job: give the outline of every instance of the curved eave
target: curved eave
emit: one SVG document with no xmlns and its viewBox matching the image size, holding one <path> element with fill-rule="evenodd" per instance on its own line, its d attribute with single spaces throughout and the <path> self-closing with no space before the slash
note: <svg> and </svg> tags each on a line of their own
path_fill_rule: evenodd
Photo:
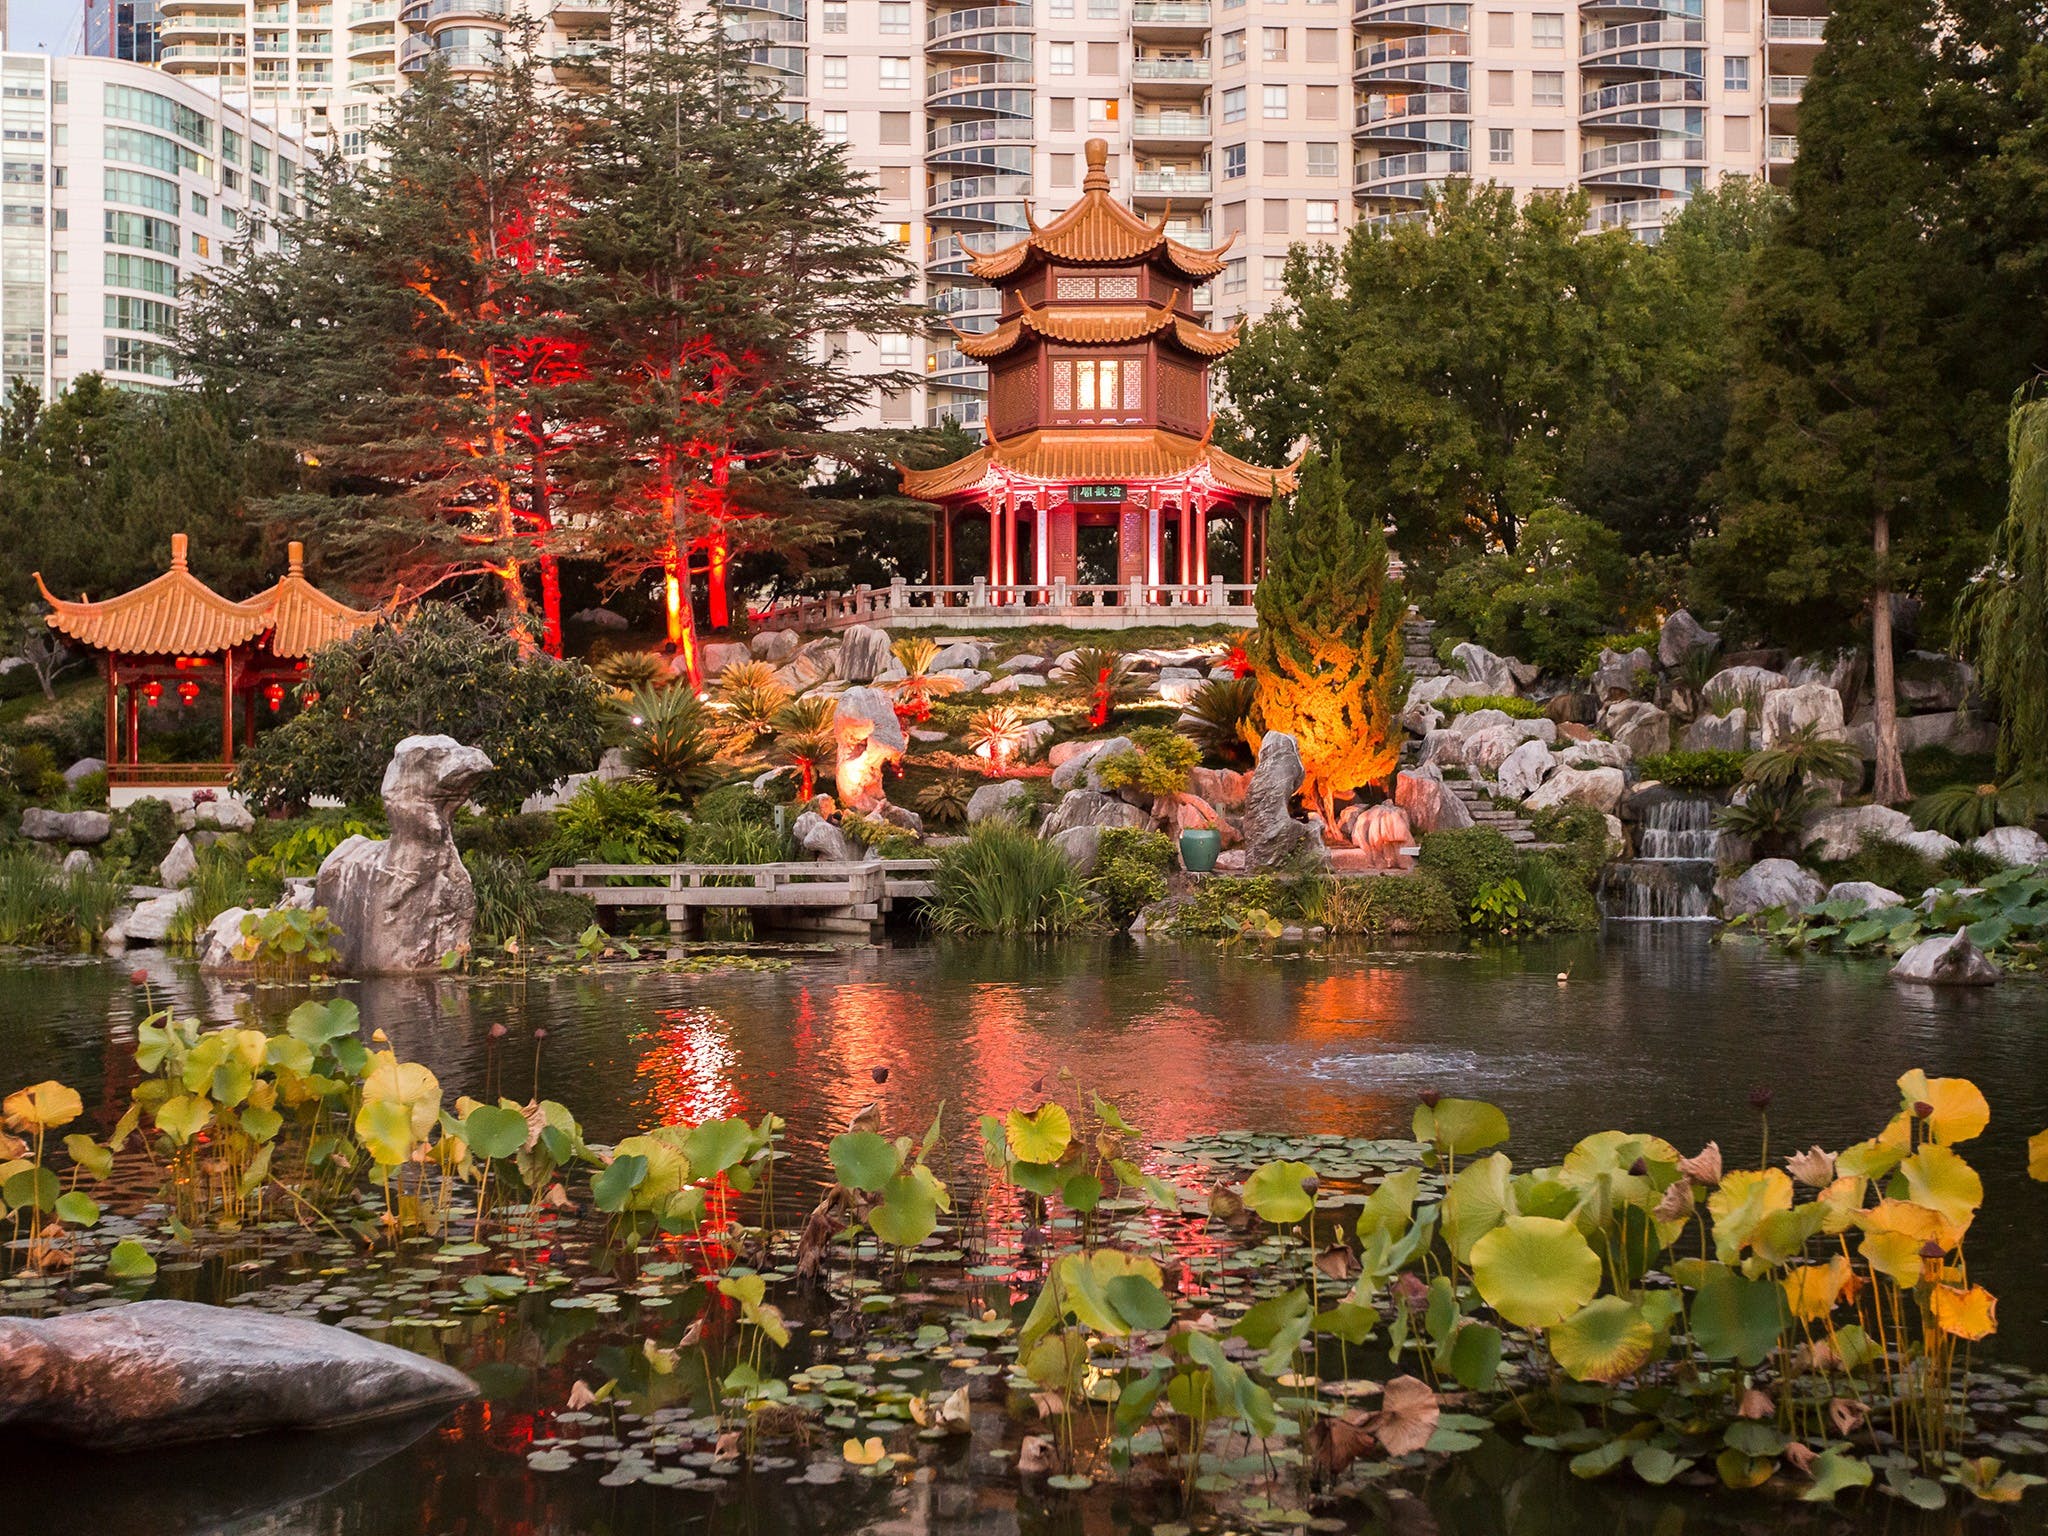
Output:
<svg viewBox="0 0 2048 1536">
<path fill-rule="evenodd" d="M 249 642 L 270 626 L 270 614 L 255 603 L 231 603 L 179 566 L 120 596 L 98 602 L 70 602 L 52 594 L 38 571 L 33 578 L 51 610 L 46 621 L 51 629 L 87 648 L 113 654 L 192 656 L 218 654 Z"/>
<path fill-rule="evenodd" d="M 1063 215 L 1004 249 L 976 257 L 968 264 L 971 274 L 986 281 L 1001 281 L 1023 272 L 1033 259 L 1077 265 L 1125 265 L 1138 260 L 1162 259 L 1181 276 L 1197 283 L 1222 273 L 1224 265 L 1219 253 L 1198 251 L 1166 235 L 1164 214 L 1156 223 L 1146 222 L 1122 207 L 1105 192 L 1090 191 Z"/>
<path fill-rule="evenodd" d="M 984 446 L 954 463 L 927 471 L 903 470 L 902 489 L 906 495 L 938 504 L 968 498 L 983 486 L 992 470 L 1047 486 L 1088 481 L 1171 481 L 1202 472 L 1215 487 L 1252 500 L 1290 493 L 1296 486 L 1295 469 L 1270 469 L 1248 463 L 1201 440 L 1158 429 L 1074 429 L 1038 429 Z"/>
<path fill-rule="evenodd" d="M 1238 326 L 1223 332 L 1210 330 L 1162 305 L 1150 305 L 1139 308 L 1071 310 L 1025 306 L 1020 314 L 1002 322 L 994 331 L 972 337 L 956 332 L 956 347 L 965 355 L 985 361 L 1001 357 L 1023 343 L 1026 331 L 1053 341 L 1079 345 L 1120 344 L 1168 333 L 1179 346 L 1205 360 L 1228 354 L 1239 342 Z"/>
<path fill-rule="evenodd" d="M 293 573 L 249 602 L 264 607 L 274 627 L 270 645 L 271 654 L 283 659 L 302 659 L 324 646 L 346 638 L 379 619 L 379 613 L 354 609 L 314 586 L 302 576 Z"/>
</svg>

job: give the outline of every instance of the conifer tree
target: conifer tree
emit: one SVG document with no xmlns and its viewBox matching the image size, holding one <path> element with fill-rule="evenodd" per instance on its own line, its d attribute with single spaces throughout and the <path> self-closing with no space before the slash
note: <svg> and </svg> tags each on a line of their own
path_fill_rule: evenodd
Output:
<svg viewBox="0 0 2048 1536">
<path fill-rule="evenodd" d="M 1307 459 L 1295 495 L 1269 513 L 1266 570 L 1254 597 L 1258 623 L 1246 646 L 1256 684 L 1252 718 L 1258 731 L 1280 730 L 1296 737 L 1305 772 L 1301 797 L 1334 829 L 1336 801 L 1356 788 L 1388 779 L 1399 761 L 1398 694 L 1403 666 L 1400 624 L 1404 603 L 1388 582 L 1388 551 L 1384 533 L 1349 511 L 1340 454 Z"/>
</svg>

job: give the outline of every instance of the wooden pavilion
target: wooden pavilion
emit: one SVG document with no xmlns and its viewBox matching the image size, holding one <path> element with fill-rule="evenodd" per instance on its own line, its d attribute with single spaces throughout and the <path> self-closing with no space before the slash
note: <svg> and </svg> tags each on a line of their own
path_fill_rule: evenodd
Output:
<svg viewBox="0 0 2048 1536">
<path fill-rule="evenodd" d="M 259 704 L 277 713 L 314 651 L 377 620 L 379 614 L 349 607 L 315 587 L 303 574 L 303 544 L 291 542 L 287 575 L 267 590 L 240 602 L 226 599 L 190 573 L 187 562 L 188 538 L 183 532 L 172 536 L 170 569 L 136 589 L 99 602 L 57 598 L 36 573 L 36 582 L 51 610 L 46 622 L 69 642 L 96 653 L 105 682 L 105 757 L 110 787 L 226 786 L 238 746 L 253 741 Z M 141 760 L 141 711 L 162 706 L 168 693 L 187 709 L 196 705 L 204 684 L 216 687 L 221 698 L 219 759 L 202 763 L 146 763 Z"/>
</svg>

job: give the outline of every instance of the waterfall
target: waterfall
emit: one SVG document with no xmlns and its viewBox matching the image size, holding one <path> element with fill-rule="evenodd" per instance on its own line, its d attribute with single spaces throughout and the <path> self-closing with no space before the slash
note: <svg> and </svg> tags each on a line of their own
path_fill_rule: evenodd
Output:
<svg viewBox="0 0 2048 1536">
<path fill-rule="evenodd" d="M 1669 922 L 1709 921 L 1720 833 L 1713 825 L 1716 803 L 1705 797 L 1672 797 L 1648 806 L 1637 835 L 1637 857 L 1610 865 L 1603 876 L 1600 893 L 1602 916 L 1611 921 Z"/>
</svg>

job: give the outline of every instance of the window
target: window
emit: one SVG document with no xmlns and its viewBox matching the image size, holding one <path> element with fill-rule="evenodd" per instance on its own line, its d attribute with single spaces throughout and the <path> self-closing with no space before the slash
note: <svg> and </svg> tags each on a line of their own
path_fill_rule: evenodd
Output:
<svg viewBox="0 0 2048 1536">
<path fill-rule="evenodd" d="M 822 15 L 821 31 L 826 34 L 846 34 L 848 30 L 848 0 L 824 0 Z"/>
<path fill-rule="evenodd" d="M 176 175 L 181 165 L 180 147 L 172 140 L 140 129 L 108 127 L 105 131 L 103 141 L 105 159 L 142 165 L 169 175 Z"/>
<path fill-rule="evenodd" d="M 203 194 L 193 190 L 189 195 L 189 204 L 190 212 L 197 216 L 206 216 L 209 210 L 209 199 Z"/>
<path fill-rule="evenodd" d="M 1725 149 L 1732 153 L 1745 154 L 1753 152 L 1752 120 L 1746 116 L 1732 116 L 1725 119 Z"/>
<path fill-rule="evenodd" d="M 1222 93 L 1223 111 L 1223 122 L 1228 123 L 1242 122 L 1246 115 L 1246 90 L 1242 86 L 1227 89 Z"/>
<path fill-rule="evenodd" d="M 193 232 L 190 237 L 191 251 L 193 255 L 203 258 L 210 258 L 210 238 L 197 232 Z"/>
<path fill-rule="evenodd" d="M 1488 42 L 1491 47 L 1508 48 L 1514 47 L 1514 16 L 1512 12 L 1494 11 L 1488 13 Z"/>
<path fill-rule="evenodd" d="M 1051 104 L 1051 129 L 1056 132 L 1072 132 L 1075 127 L 1075 103 L 1073 98 L 1053 98 Z"/>
<path fill-rule="evenodd" d="M 1223 287 L 1226 293 L 1242 293 L 1247 285 L 1247 263 L 1245 258 L 1236 258 L 1226 262 Z"/>
<path fill-rule="evenodd" d="M 129 337 L 106 337 L 105 342 L 104 365 L 107 370 L 143 374 L 170 380 L 175 376 L 170 350 L 162 344 Z"/>
<path fill-rule="evenodd" d="M 1282 198 L 1263 199 L 1263 233 L 1285 235 L 1290 229 L 1288 200 Z"/>
<path fill-rule="evenodd" d="M 888 368 L 909 368 L 912 362 L 911 339 L 908 335 L 891 334 L 878 337 L 881 366 Z"/>
<path fill-rule="evenodd" d="M 1334 86 L 1310 85 L 1307 89 L 1307 118 L 1312 121 L 1336 121 L 1338 116 L 1338 88 Z"/>
<path fill-rule="evenodd" d="M 1052 406 L 1059 413 L 1136 413 L 1142 409 L 1142 363 L 1134 358 L 1077 359 L 1061 358 L 1052 363 Z"/>
<path fill-rule="evenodd" d="M 1073 19 L 1075 15 L 1074 0 L 1051 0 L 1049 14 L 1055 19 Z"/>
<path fill-rule="evenodd" d="M 1266 141 L 1263 146 L 1262 165 L 1262 174 L 1267 177 L 1285 177 L 1288 173 L 1289 147 L 1286 141 Z"/>
<path fill-rule="evenodd" d="M 1535 71 L 1532 75 L 1532 105 L 1536 107 L 1561 107 L 1565 105 L 1565 77 L 1562 71 Z"/>
<path fill-rule="evenodd" d="M 145 332 L 163 336 L 175 334 L 177 311 L 173 305 L 157 300 L 109 294 L 104 296 L 104 322 L 107 329 Z"/>
<path fill-rule="evenodd" d="M 107 201 L 142 207 L 175 215 L 179 210 L 179 190 L 176 182 L 142 172 L 110 168 L 105 169 L 105 197 Z"/>
<path fill-rule="evenodd" d="M 1285 285 L 1286 259 L 1280 256 L 1266 256 L 1262 263 L 1262 286 L 1264 291 L 1270 293 L 1284 291 Z"/>
<path fill-rule="evenodd" d="M 1537 13 L 1532 18 L 1532 45 L 1537 48 L 1560 49 L 1565 48 L 1565 17 L 1560 13 Z"/>
<path fill-rule="evenodd" d="M 1532 134 L 1533 162 L 1538 165 L 1563 165 L 1565 158 L 1565 133 L 1561 130 L 1535 130 Z"/>
<path fill-rule="evenodd" d="M 1493 70 L 1488 72 L 1488 103 L 1492 106 L 1512 106 L 1514 102 L 1514 72 L 1510 70 Z"/>
<path fill-rule="evenodd" d="M 1087 14 L 1090 19 L 1100 19 L 1115 20 L 1120 17 L 1121 0 L 1088 0 Z"/>
<path fill-rule="evenodd" d="M 1288 114 L 1288 86 L 1282 85 L 1266 85 L 1262 87 L 1262 116 L 1269 120 L 1284 120 Z"/>
<path fill-rule="evenodd" d="M 1306 145 L 1306 174 L 1313 178 L 1331 178 L 1339 175 L 1339 145 L 1333 142 L 1319 142 Z"/>
<path fill-rule="evenodd" d="M 1308 233 L 1313 234 L 1336 234 L 1338 230 L 1338 203 L 1334 200 L 1309 200 L 1306 206 Z"/>
<path fill-rule="evenodd" d="M 1120 58 L 1121 48 L 1116 42 L 1088 42 L 1087 49 L 1087 61 L 1088 73 L 1092 76 L 1114 76 L 1119 74 L 1121 66 Z"/>
<path fill-rule="evenodd" d="M 1288 55 L 1288 34 L 1286 26 L 1268 26 L 1262 28 L 1262 59 L 1267 62 L 1286 62 Z"/>
<path fill-rule="evenodd" d="M 131 247 L 167 255 L 175 255 L 178 249 L 179 233 L 177 224 L 137 214 L 108 210 L 104 213 L 104 244 Z"/>
<path fill-rule="evenodd" d="M 252 175 L 267 178 L 270 174 L 271 157 L 268 148 L 259 144 L 251 144 L 250 149 L 250 158 L 249 169 Z"/>
<path fill-rule="evenodd" d="M 1729 92 L 1747 92 L 1750 88 L 1750 60 L 1745 56 L 1729 56 L 1724 59 L 1724 89 Z"/>
<path fill-rule="evenodd" d="M 110 84 L 106 89 L 105 115 L 109 118 L 138 123 L 162 129 L 206 150 L 213 148 L 211 126 L 203 115 L 155 92 Z"/>
<path fill-rule="evenodd" d="M 1246 227 L 1245 204 L 1241 201 L 1226 204 L 1223 210 L 1223 232 L 1225 236 L 1242 237 Z"/>
<path fill-rule="evenodd" d="M 1730 33 L 1747 33 L 1751 28 L 1749 0 L 1724 0 L 1723 12 L 1724 30 Z"/>
<path fill-rule="evenodd" d="M 886 57 L 879 60 L 879 86 L 885 90 L 909 90 L 911 82 L 911 61 L 906 57 L 890 58 Z"/>
<path fill-rule="evenodd" d="M 1340 59 L 1338 30 L 1334 28 L 1311 27 L 1306 29 L 1306 57 L 1309 62 L 1336 62 Z"/>
<path fill-rule="evenodd" d="M 105 254 L 105 282 L 108 286 L 134 289 L 170 297 L 177 294 L 178 272 L 174 265 L 144 257 L 111 252 Z"/>
<path fill-rule="evenodd" d="M 884 199 L 895 201 L 907 201 L 910 197 L 910 168 L 902 166 L 884 166 L 878 170 L 878 182 L 880 194 Z"/>
<path fill-rule="evenodd" d="M 1514 133 L 1513 129 L 1493 128 L 1489 130 L 1489 164 L 1512 164 L 1514 160 Z"/>
<path fill-rule="evenodd" d="M 911 114 L 904 112 L 885 112 L 878 114 L 880 143 L 887 145 L 908 145 L 911 141 Z"/>
<path fill-rule="evenodd" d="M 1075 186 L 1075 156 L 1070 153 L 1054 153 L 1051 157 L 1051 181 L 1054 188 L 1071 188 Z"/>
<path fill-rule="evenodd" d="M 882 35 L 908 35 L 911 30 L 911 6 L 908 0 L 882 0 L 880 7 L 880 21 L 879 30 Z"/>
<path fill-rule="evenodd" d="M 1053 76 L 1072 76 L 1075 72 L 1075 59 L 1074 44 L 1070 42 L 1054 42 L 1049 45 L 1049 74 Z"/>
<path fill-rule="evenodd" d="M 1246 56 L 1246 33 L 1242 28 L 1225 34 L 1223 41 L 1222 63 L 1225 67 L 1229 67 L 1243 64 Z"/>
<path fill-rule="evenodd" d="M 827 56 L 822 59 L 822 84 L 825 89 L 834 90 L 845 90 L 848 86 L 848 59 L 843 56 Z"/>
<path fill-rule="evenodd" d="M 1247 172 L 1247 146 L 1243 144 L 1225 146 L 1223 153 L 1223 175 L 1225 179 L 1236 179 L 1244 177 Z"/>
<path fill-rule="evenodd" d="M 823 135 L 829 144 L 845 145 L 849 138 L 849 123 L 848 114 L 843 111 L 827 111 L 822 114 L 821 124 Z"/>
<path fill-rule="evenodd" d="M 244 140 L 240 134 L 223 126 L 221 134 L 221 158 L 229 164 L 240 165 L 242 161 Z"/>
<path fill-rule="evenodd" d="M 909 422 L 912 418 L 912 399 L 909 390 L 883 391 L 881 398 L 881 419 L 887 422 Z"/>
<path fill-rule="evenodd" d="M 1113 123 L 1119 120 L 1119 100 L 1115 98 L 1091 98 L 1089 102 L 1089 119 L 1091 126 Z"/>
</svg>

